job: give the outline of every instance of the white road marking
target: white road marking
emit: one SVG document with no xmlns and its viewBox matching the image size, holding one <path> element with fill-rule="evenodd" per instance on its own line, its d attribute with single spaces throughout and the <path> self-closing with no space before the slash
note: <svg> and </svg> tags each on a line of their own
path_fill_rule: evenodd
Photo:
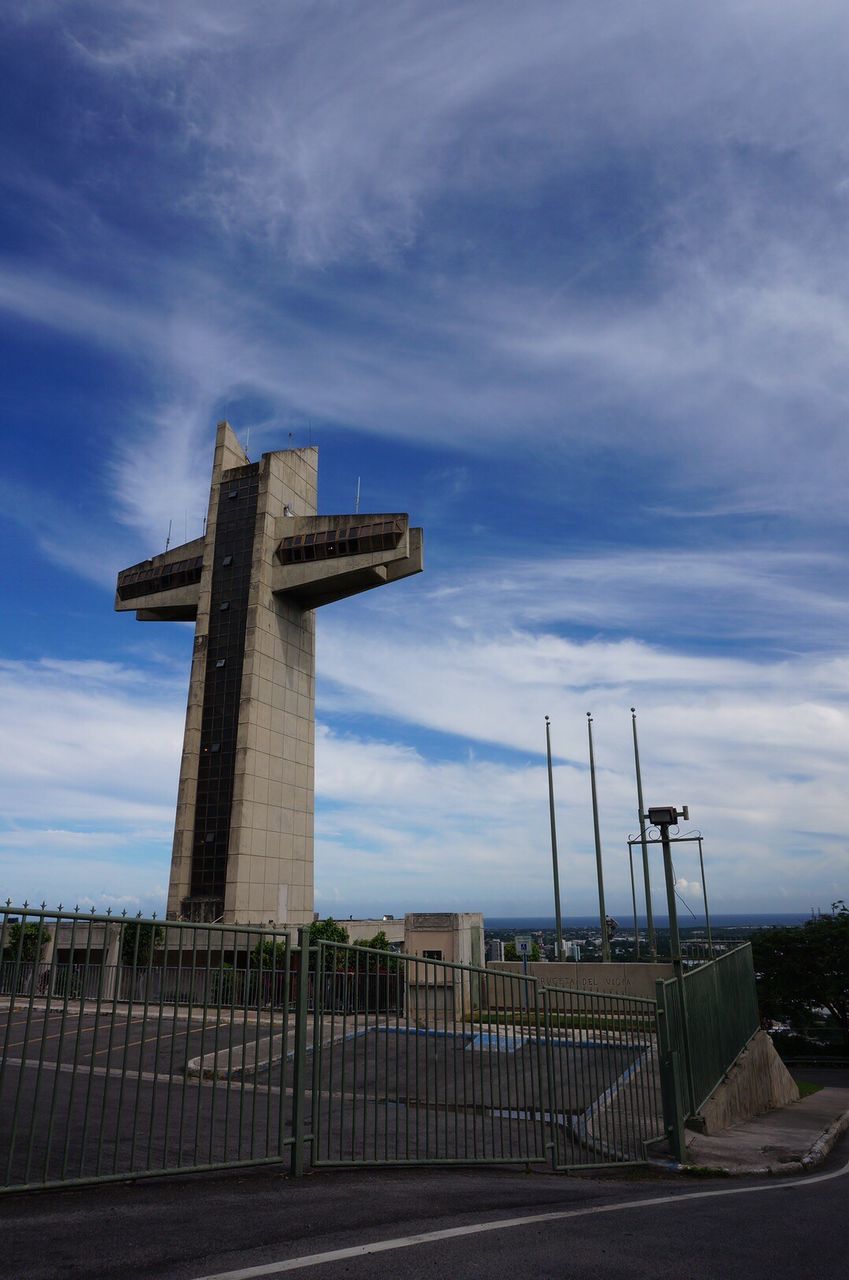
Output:
<svg viewBox="0 0 849 1280">
<path fill-rule="evenodd" d="M 404 1237 L 400 1237 L 223 1272 L 196 1278 L 196 1280 L 252 1280 L 348 1259 L 352 1259 L 438 1241 L 533 1225 L 625 1210 L 680 1203 L 689 1200 L 758 1193 L 782 1189 L 799 1190 L 849 1174 L 849 1162 L 839 1169 L 829 1173 L 749 1186 L 664 1196 L 572 1210 L 556 1211 L 472 1224 Z"/>
</svg>

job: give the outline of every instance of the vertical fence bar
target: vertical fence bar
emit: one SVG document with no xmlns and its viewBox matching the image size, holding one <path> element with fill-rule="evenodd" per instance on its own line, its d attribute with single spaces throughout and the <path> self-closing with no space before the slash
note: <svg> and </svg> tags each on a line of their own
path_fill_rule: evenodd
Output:
<svg viewBox="0 0 849 1280">
<path fill-rule="evenodd" d="M 288 1063 L 290 997 L 292 978 L 292 949 L 290 936 L 287 932 L 284 955 L 283 997 L 280 1002 L 281 1010 L 281 1054 L 278 1103 L 278 1145 L 276 1154 L 282 1157 L 285 1146 L 285 1129 L 287 1117 L 287 1097 L 286 1086 Z M 293 1111 L 294 1109 L 294 1092 L 293 1094 Z M 271 1098 L 269 1093 L 269 1107 Z"/>
<path fill-rule="evenodd" d="M 212 1059 L 213 1065 L 209 1099 L 209 1138 L 207 1159 L 211 1164 L 217 1108 L 219 1099 L 218 1076 L 218 1061 L 222 1024 L 223 1000 L 225 989 L 224 973 L 225 935 L 223 929 L 217 934 L 218 952 L 218 967 L 213 973 L 213 1010 L 214 1024 L 212 1030 Z M 232 1019 L 227 1031 L 232 1031 Z M 226 1129 L 225 1131 L 225 1150 L 226 1148 Z M 210 972 L 208 968 L 207 979 Z"/>
<path fill-rule="evenodd" d="M 321 1157 L 322 1143 L 323 1115 L 321 1101 L 321 1078 L 323 1063 L 324 1008 L 326 1001 L 324 969 L 325 971 L 325 955 L 323 944 L 319 943 L 315 956 L 313 1011 L 313 1025 L 311 1107 L 312 1161 L 317 1162 Z M 331 999 L 331 1027 L 333 1015 L 333 1003 Z M 331 1057 L 333 1040 L 331 1031 Z M 330 1068 L 332 1073 L 332 1062 Z"/>
<path fill-rule="evenodd" d="M 406 1161 L 410 1155 L 410 1045 L 415 1042 L 410 1040 L 410 1012 L 412 985 L 410 981 L 411 963 L 406 956 L 401 962 L 403 970 L 403 984 L 405 991 L 403 998 L 403 1041 L 405 1048 L 403 1055 L 403 1157 Z M 416 1060 L 419 1053 L 419 1047 L 416 1042 L 415 1050 Z M 414 1065 L 414 1077 L 415 1079 L 416 1070 Z"/>
<path fill-rule="evenodd" d="M 3 980 L 0 984 L 0 992 L 5 993 L 5 989 L 8 982 L 10 996 L 8 1013 L 3 1028 L 3 1044 L 0 1056 L 0 1101 L 2 1096 L 8 1053 L 9 1039 L 12 1032 L 14 1017 L 16 994 L 16 987 L 14 983 L 9 981 L 9 970 L 7 966 L 6 953 L 8 930 L 8 910 L 4 908 L 0 912 L 0 970 Z"/>
<path fill-rule="evenodd" d="M 394 993 L 395 1017 L 393 1038 L 394 1050 L 394 1112 L 395 1156 L 397 1160 L 400 1128 L 399 1122 L 401 1105 L 400 1100 L 400 1073 L 399 1068 L 401 1049 L 400 1021 L 403 997 L 400 978 L 401 974 L 401 963 L 398 959 L 391 961 L 392 985 Z M 385 1143 L 385 1156 L 389 1160 L 389 1125 L 387 1116 Z M 408 1109 L 404 1100 L 404 1111 Z"/>
<path fill-rule="evenodd" d="M 76 914 L 71 917 L 71 934 L 69 946 L 69 956 L 66 971 L 56 1057 L 56 1068 L 54 1073 L 48 1124 L 44 1166 L 45 1178 L 49 1177 L 49 1168 L 58 1099 L 61 1089 L 62 1070 L 61 1070 L 71 986 L 74 980 L 74 963 L 77 919 Z M 29 1153 L 25 1180 L 29 1181 Z M 43 1056 L 40 1060 L 39 1072 L 42 1068 Z M 36 1115 L 34 1106 L 33 1120 Z"/>
<path fill-rule="evenodd" d="M 194 1026 L 194 1007 L 197 996 L 197 948 L 199 929 L 198 924 L 193 924 L 191 928 L 192 946 L 189 985 L 189 1025 Z M 184 1134 L 188 1108 L 187 1103 L 188 1070 L 184 1070 L 183 1077 L 178 1136 L 178 1166 L 182 1166 Z M 199 1074 L 196 1088 L 198 1121 L 203 1082 L 203 1032 L 205 1025 L 205 1006 L 202 1016 L 199 1049 Z M 207 943 L 207 968 L 208 966 L 209 949 Z M 187 1064 L 188 1062 L 188 1036 L 187 1038 Z M 195 1151 L 198 1143 L 195 1139 Z"/>
<path fill-rule="evenodd" d="M 146 937 L 148 941 L 148 951 L 147 962 L 144 972 L 144 996 L 140 1037 L 137 1045 L 139 1052 L 138 1057 L 129 1167 L 132 1171 L 135 1167 L 135 1157 L 139 1126 L 139 1117 L 144 1087 L 143 1073 L 146 1036 L 152 981 L 155 934 L 155 926 L 151 924 L 143 925 L 137 921 L 137 949 L 142 937 Z M 151 1091 L 151 1109 L 153 1113 L 156 1091 L 155 1084 Z M 147 930 L 143 935 L 142 929 Z"/>
<path fill-rule="evenodd" d="M 62 1158 L 61 1179 L 66 1180 L 70 1151 L 71 1129 L 73 1118 L 73 1103 L 79 1067 L 79 1060 L 84 1023 L 85 999 L 91 951 L 92 927 L 89 921 L 86 937 L 84 968 L 84 979 L 80 993 L 80 1003 L 72 1065 Z"/>
<path fill-rule="evenodd" d="M 238 978 L 238 935 L 235 927 L 231 934 L 231 952 L 232 962 L 229 970 L 225 970 L 222 963 L 221 972 L 222 978 L 218 994 L 218 1022 L 220 1030 L 222 1008 L 229 994 L 228 1021 L 226 1040 L 226 1063 L 224 1074 L 223 1159 L 227 1160 L 230 1142 L 230 1113 L 233 1090 L 232 1076 L 234 1048 L 233 1036 L 236 1023 L 236 998 Z M 216 1081 L 213 1089 L 218 1093 L 218 1035 L 216 1035 Z M 226 935 L 222 933 L 221 938 L 223 958 L 223 945 Z"/>
<path fill-rule="evenodd" d="M 669 1019 L 669 1005 L 667 997 L 667 984 L 662 980 L 657 980 L 656 985 L 658 1037 L 660 1059 L 661 1085 L 665 1132 L 674 1158 L 681 1164 L 686 1160 L 686 1148 L 684 1134 L 684 1115 L 678 1054 L 673 1044 Z"/>
<path fill-rule="evenodd" d="M 123 1114 L 123 1105 L 127 1071 L 127 1062 L 131 1029 L 133 1022 L 133 1009 L 136 992 L 140 935 L 137 927 L 134 936 L 132 961 L 130 968 L 129 993 L 127 999 L 124 1042 L 120 1071 L 118 1104 L 116 1110 L 114 1148 L 112 1167 L 112 1174 L 117 1172 Z M 122 926 L 121 948 L 123 952 L 127 922 L 125 921 Z M 122 963 L 121 970 L 122 983 L 127 979 L 126 967 Z M 111 1060 L 107 1066 L 107 1078 L 111 1071 Z"/>
<path fill-rule="evenodd" d="M 259 1092 L 259 1077 L 262 1011 L 264 1006 L 263 995 L 264 974 L 263 967 L 265 948 L 265 936 L 260 936 L 254 949 L 246 953 L 246 975 L 244 1053 L 247 1054 L 247 1010 L 249 1006 L 254 1014 L 254 1051 L 253 1088 L 251 1092 L 250 1139 L 249 1156 L 254 1157 L 256 1144 L 256 1111 Z M 273 1028 L 269 1026 L 268 1034 L 267 1095 L 267 1111 L 270 1110 L 270 1075 L 273 1052 Z M 271 956 L 275 954 L 278 945 L 276 931 L 271 934 Z M 256 970 L 251 970 L 250 959 L 256 950 L 258 955 Z M 240 1104 L 240 1147 L 241 1151 L 242 1113 Z M 246 937 L 246 950 L 251 941 Z M 244 1062 L 243 1058 L 243 1092 L 244 1088 Z M 269 1154 L 266 1142 L 265 1155 Z"/>
<path fill-rule="evenodd" d="M 25 1168 L 22 1181 L 27 1182 L 29 1178 L 37 1124 L 39 1094 L 43 1072 L 45 1049 L 52 1004 L 54 968 L 59 949 L 54 945 L 42 1023 L 42 1036 L 36 1071 L 36 1078 L 32 1108 L 31 1125 L 27 1148 Z M 20 1112 L 22 1089 L 31 1029 L 35 995 L 35 968 L 34 964 L 28 1005 L 21 1046 L 20 1065 L 10 1128 L 9 1152 L 6 1181 L 10 1178 Z M 15 979 L 13 990 L 17 992 L 19 983 L 20 961 L 27 925 L 27 916 L 24 910 L 21 917 Z M 37 928 L 36 943 L 36 957 L 40 956 L 43 947 L 44 915 L 40 914 Z M 46 1156 L 44 1171 L 46 1177 Z"/>
<path fill-rule="evenodd" d="M 98 1143 L 95 1176 L 100 1177 L 102 1167 L 107 1123 L 107 1110 L 111 1079 L 110 1075 L 112 1054 L 120 990 L 123 980 L 123 944 L 124 938 L 123 921 L 116 921 L 116 926 L 119 930 L 117 942 L 116 964 L 112 988 L 112 995 L 107 1044 L 105 1049 L 106 1059 L 104 1071 L 102 1101 L 100 1119 L 98 1129 Z M 92 1057 L 98 1056 L 103 1051 L 98 1050 Z"/>
<path fill-rule="evenodd" d="M 163 1140 L 162 1138 L 163 1163 L 168 1163 L 170 1124 L 172 1101 L 176 1043 L 178 1036 L 178 1013 L 182 991 L 182 966 L 185 931 L 175 930 L 178 941 L 177 961 L 174 978 L 173 1007 L 168 1063 L 168 1085 L 166 1097 Z M 186 1060 L 182 1074 L 182 1093 L 184 1101 L 189 1054 L 192 1006 L 190 1002 L 186 1014 L 185 1050 Z M 164 960 L 168 959 L 168 930 L 166 925 L 164 941 Z"/>
<path fill-rule="evenodd" d="M 95 1062 L 100 1031 L 102 1007 L 106 994 L 104 990 L 104 976 L 108 984 L 108 963 L 110 948 L 110 930 L 112 926 L 108 923 L 102 924 L 104 940 L 99 976 L 91 1043 L 88 1079 L 86 1089 L 84 1118 L 77 1173 L 78 1178 L 83 1178 L 92 1108 L 92 1098 L 95 1075 Z M 108 1083 L 104 1077 L 103 1086 L 105 1092 Z"/>
<path fill-rule="evenodd" d="M 198 1055 L 199 1069 L 195 1115 L 193 1147 L 193 1162 L 197 1162 L 200 1146 L 201 1120 L 205 1091 L 204 1087 L 205 1075 L 204 1059 L 207 1051 L 207 1031 L 210 995 L 210 989 L 212 934 L 208 925 L 205 929 L 205 966 L 199 978 L 202 994 L 202 1006 L 199 1051 Z M 211 1090 L 214 1099 L 215 1085 L 214 1064 L 211 1079 Z M 198 972 L 196 968 L 193 975 L 198 979 Z M 212 1111 L 208 1122 L 212 1124 Z"/>
<path fill-rule="evenodd" d="M 292 1088 L 293 1092 L 292 1118 L 293 1138 L 291 1161 L 291 1174 L 296 1177 L 303 1176 L 305 1161 L 305 1127 L 304 1123 L 307 1014 L 308 1001 L 309 959 L 308 929 L 302 927 L 298 929 L 299 962 L 295 1014 L 295 1038 Z"/>
<path fill-rule="evenodd" d="M 354 968 L 353 995 L 353 1038 L 351 1059 L 352 1071 L 351 1125 L 351 1152 L 352 1160 L 356 1155 L 356 1140 L 359 1103 L 357 1085 L 360 1047 L 359 1022 L 361 995 L 360 964 L 359 952 L 353 950 L 348 954 L 353 958 Z M 362 1105 L 365 1110 L 365 1100 Z"/>
<path fill-rule="evenodd" d="M 345 1120 L 348 1106 L 349 1035 L 348 1031 L 349 1019 L 350 989 L 352 981 L 352 973 L 348 967 L 350 963 L 350 954 L 346 951 L 341 953 L 345 967 L 342 975 L 341 990 L 342 994 L 341 1025 L 340 1081 L 339 1136 L 339 1151 L 340 1157 L 345 1148 L 346 1138 Z M 338 965 L 339 948 L 334 946 L 334 955 Z"/>
</svg>

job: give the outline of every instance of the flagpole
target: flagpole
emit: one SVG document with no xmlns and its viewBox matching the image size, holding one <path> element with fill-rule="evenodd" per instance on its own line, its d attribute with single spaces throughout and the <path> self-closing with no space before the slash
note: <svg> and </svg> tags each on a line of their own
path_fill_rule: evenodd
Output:
<svg viewBox="0 0 849 1280">
<path fill-rule="evenodd" d="M 555 961 L 563 960 L 561 904 L 557 846 L 552 761 L 549 718 L 546 714 L 545 720 L 549 798 L 551 843 L 554 891 L 555 915 Z"/>
<path fill-rule="evenodd" d="M 647 842 L 645 815 L 642 786 L 640 761 L 638 745 L 635 708 L 631 706 L 635 767 L 637 788 L 638 810 L 642 854 L 648 940 L 651 960 L 657 962 L 657 947 L 652 905 L 650 871 Z"/>
<path fill-rule="evenodd" d="M 592 715 L 588 711 L 587 716 L 592 803 L 598 887 L 599 906 L 602 944 L 602 962 L 610 962 L 610 947 L 608 935 L 604 894 L 602 856 L 598 810 L 595 769 L 592 726 Z"/>
</svg>

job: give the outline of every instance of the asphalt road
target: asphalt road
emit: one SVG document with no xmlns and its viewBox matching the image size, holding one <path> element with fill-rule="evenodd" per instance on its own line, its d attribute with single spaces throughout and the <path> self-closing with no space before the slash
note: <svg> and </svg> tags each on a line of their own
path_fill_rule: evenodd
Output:
<svg viewBox="0 0 849 1280">
<path fill-rule="evenodd" d="M 815 1175 L 786 1181 L 690 1180 L 646 1174 L 623 1179 L 524 1174 L 509 1170 L 441 1170 L 321 1173 L 297 1181 L 269 1171 L 197 1177 L 12 1197 L 0 1202 L 1 1252 L 9 1275 L 34 1280 L 64 1278 L 172 1280 L 290 1274 L 337 1280 L 372 1280 L 376 1277 L 521 1277 L 608 1280 L 795 1280 L 840 1280 L 848 1274 L 844 1225 L 849 1191 L 849 1135 Z M 338 1250 L 355 1252 L 307 1266 L 302 1260 Z M 532 1221 L 510 1227 L 504 1224 L 518 1218 Z"/>
</svg>

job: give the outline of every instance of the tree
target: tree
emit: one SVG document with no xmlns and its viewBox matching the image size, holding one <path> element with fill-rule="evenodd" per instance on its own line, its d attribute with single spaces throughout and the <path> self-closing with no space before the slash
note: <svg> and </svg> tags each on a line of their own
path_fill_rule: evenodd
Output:
<svg viewBox="0 0 849 1280">
<path fill-rule="evenodd" d="M 257 942 L 249 956 L 249 967 L 269 972 L 274 968 L 278 972 L 283 972 L 286 963 L 287 943 L 285 938 L 266 937 Z M 307 943 L 309 949 L 316 947 L 319 941 L 340 944 L 348 944 L 348 932 L 329 916 L 325 921 L 313 921 L 309 927 Z M 312 955 L 309 962 L 311 968 L 315 968 L 315 959 Z"/>
<path fill-rule="evenodd" d="M 134 921 L 123 924 L 121 940 L 121 959 L 123 964 L 139 968 L 147 966 L 151 959 L 153 949 L 164 940 L 164 931 L 160 925 L 147 922 Z"/>
<path fill-rule="evenodd" d="M 320 941 L 342 944 L 347 944 L 350 940 L 346 929 L 329 916 L 324 921 L 316 920 L 311 923 L 309 933 L 309 945 L 314 946 Z"/>
<path fill-rule="evenodd" d="M 48 930 L 35 923 L 22 924 L 17 922 L 10 925 L 7 932 L 7 944 L 6 955 L 11 960 L 19 959 L 26 962 L 30 962 L 38 960 L 44 947 L 50 940 L 50 934 Z"/>
<path fill-rule="evenodd" d="M 269 972 L 273 969 L 278 972 L 282 972 L 285 968 L 287 944 L 285 939 L 276 941 L 272 938 L 264 938 L 256 943 L 249 957 L 249 967 L 256 969 L 262 968 L 264 972 Z"/>
<path fill-rule="evenodd" d="M 380 971 L 393 973 L 399 971 L 400 961 L 397 956 L 389 955 L 377 955 L 373 957 L 367 957 L 367 963 L 368 971 L 373 972 Z M 364 940 L 356 945 L 378 952 L 390 952 L 390 944 L 385 931 L 381 930 L 370 939 Z"/>
<path fill-rule="evenodd" d="M 506 942 L 504 949 L 504 957 L 505 961 L 516 961 L 521 958 L 518 954 L 515 943 L 511 942 Z M 531 952 L 528 958 L 531 961 L 540 961 L 541 955 L 539 946 L 536 942 L 532 942 L 531 947 Z"/>
<path fill-rule="evenodd" d="M 791 1017 L 809 1023 L 818 1019 L 824 1009 L 842 1031 L 846 1046 L 849 1051 L 849 910 L 841 899 L 832 905 L 832 915 L 813 918 L 800 927 L 771 928 L 752 935 L 752 944 L 760 1007 L 762 1016 L 777 1019 Z"/>
</svg>

